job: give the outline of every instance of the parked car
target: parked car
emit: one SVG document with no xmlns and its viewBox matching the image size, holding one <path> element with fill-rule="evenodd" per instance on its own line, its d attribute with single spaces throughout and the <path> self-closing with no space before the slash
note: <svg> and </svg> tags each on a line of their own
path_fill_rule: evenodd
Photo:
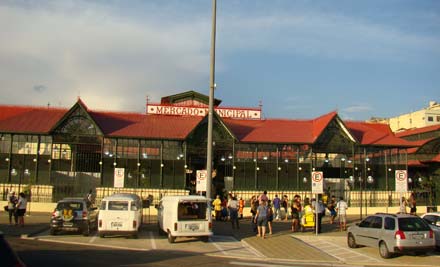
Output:
<svg viewBox="0 0 440 267">
<path fill-rule="evenodd" d="M 382 258 L 390 258 L 393 254 L 398 253 L 412 252 L 419 253 L 426 253 L 435 249 L 435 241 L 433 231 L 425 221 L 419 217 L 407 214 L 395 214 L 377 213 L 366 218 L 359 223 L 348 228 L 347 237 L 347 243 L 350 248 L 355 248 L 361 245 L 366 246 L 379 248 L 379 253 Z"/>
<path fill-rule="evenodd" d="M 98 219 L 98 231 L 100 238 L 105 237 L 105 235 L 127 235 L 137 239 L 142 222 L 143 216 L 143 204 L 145 204 L 139 196 L 135 194 L 123 193 L 117 193 L 110 196 L 108 196 L 102 199 Z"/>
<path fill-rule="evenodd" d="M 190 195 L 192 196 L 164 196 L 156 206 L 158 213 L 158 228 L 159 234 L 167 234 L 169 243 L 174 243 L 177 236 L 178 237 L 199 237 L 205 242 L 209 240 L 209 237 L 213 235 L 212 229 L 211 206 L 210 199 L 200 196 Z"/>
<path fill-rule="evenodd" d="M 1 266 L 10 267 L 8 266 L 20 267 L 24 267 L 26 266 L 11 247 L 5 238 L 2 232 L 0 232 L 0 252 L 1 258 L 0 263 L 1 261 Z"/>
<path fill-rule="evenodd" d="M 81 233 L 86 236 L 88 236 L 92 229 L 97 229 L 97 208 L 90 206 L 90 203 L 86 199 L 80 198 L 66 198 L 59 201 L 55 209 L 52 214 L 50 222 L 50 234 L 55 235 L 61 231 L 77 231 Z"/>
<path fill-rule="evenodd" d="M 421 216 L 429 225 L 434 232 L 435 234 L 436 243 L 436 247 L 437 251 L 440 251 L 440 212 L 429 212 L 431 213 L 427 213 Z"/>
</svg>

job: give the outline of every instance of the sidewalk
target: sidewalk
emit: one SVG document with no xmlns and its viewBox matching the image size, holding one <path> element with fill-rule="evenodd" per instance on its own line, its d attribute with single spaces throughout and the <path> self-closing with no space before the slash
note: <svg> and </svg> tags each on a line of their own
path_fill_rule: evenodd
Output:
<svg viewBox="0 0 440 267">
<path fill-rule="evenodd" d="M 17 226 L 13 225 L 9 225 L 9 216 L 7 212 L 1 210 L 0 215 L 0 231 L 6 236 L 13 236 L 18 237 L 22 235 L 29 235 L 37 233 L 49 228 L 49 223 L 51 214 L 47 212 L 33 212 L 24 217 L 24 221 L 25 223 L 24 227 Z"/>
<path fill-rule="evenodd" d="M 266 239 L 259 238 L 252 230 L 250 218 L 245 218 L 240 221 L 240 229 L 233 230 L 230 222 L 213 222 L 213 230 L 215 235 L 232 235 L 238 240 L 244 242 L 260 252 L 266 257 L 270 259 L 295 260 L 302 261 L 309 261 L 313 259 L 313 261 L 334 262 L 339 262 L 337 259 L 321 251 L 298 239 L 291 236 L 313 236 L 317 238 L 332 236 L 345 236 L 347 232 L 339 230 L 339 225 L 335 222 L 332 226 L 329 222 L 329 216 L 323 217 L 322 233 L 317 236 L 313 229 L 308 229 L 304 232 L 291 233 L 291 220 L 285 221 L 273 221 L 273 235 L 266 234 Z M 359 216 L 354 215 L 348 217 L 348 223 L 353 223 L 359 221 Z"/>
</svg>

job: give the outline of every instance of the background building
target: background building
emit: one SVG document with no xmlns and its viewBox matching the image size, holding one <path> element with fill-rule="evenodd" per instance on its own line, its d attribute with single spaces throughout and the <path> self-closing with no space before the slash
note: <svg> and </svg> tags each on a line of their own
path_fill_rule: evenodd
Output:
<svg viewBox="0 0 440 267">
<path fill-rule="evenodd" d="M 11 189 L 32 191 L 33 201 L 55 201 L 65 196 L 82 196 L 92 189 L 100 196 L 120 190 L 153 195 L 158 198 L 160 194 L 182 194 L 195 193 L 196 171 L 205 169 L 206 155 L 208 97 L 193 91 L 163 97 L 161 103 L 147 103 L 146 114 L 92 110 L 80 99 L 69 109 L 63 109 L 47 107 L 0 106 L 0 185 L 4 196 Z M 261 108 L 220 107 L 221 101 L 216 98 L 213 131 L 213 166 L 216 174 L 212 182 L 214 193 L 223 194 L 227 191 L 234 191 L 247 198 L 264 190 L 281 194 L 310 194 L 312 171 L 323 171 L 327 193 L 348 197 L 351 205 L 391 205 L 400 198 L 394 192 L 396 170 L 409 170 L 407 149 L 420 146 L 417 142 L 396 137 L 387 125 L 379 123 L 343 121 L 335 111 L 310 120 L 270 119 L 261 119 Z M 116 177 L 124 188 L 116 188 Z"/>
</svg>

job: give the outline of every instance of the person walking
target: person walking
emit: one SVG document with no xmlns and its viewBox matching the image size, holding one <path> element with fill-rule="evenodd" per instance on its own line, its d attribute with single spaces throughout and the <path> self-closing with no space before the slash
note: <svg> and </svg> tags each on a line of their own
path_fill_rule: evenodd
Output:
<svg viewBox="0 0 440 267">
<path fill-rule="evenodd" d="M 274 216 L 276 220 L 279 220 L 280 218 L 280 209 L 281 205 L 280 205 L 281 203 L 279 202 L 281 202 L 277 194 L 276 193 L 275 197 L 272 202 L 273 204 Z"/>
<path fill-rule="evenodd" d="M 16 226 L 18 223 L 18 219 L 16 211 L 16 207 L 18 200 L 16 196 L 15 195 L 15 191 L 11 191 L 8 195 L 7 199 L 8 201 L 8 208 L 9 220 L 9 224 L 12 225 L 12 217 L 14 217 L 14 220 Z"/>
<path fill-rule="evenodd" d="M 251 223 L 252 229 L 254 233 L 258 232 L 257 229 L 256 217 L 257 211 L 259 204 L 259 203 L 255 195 L 253 196 L 252 196 L 250 201 L 252 218 L 251 219 Z"/>
<path fill-rule="evenodd" d="M 265 190 L 262 195 L 261 194 L 258 198 L 259 203 L 265 202 L 266 204 L 268 200 L 267 193 L 267 191 Z"/>
<path fill-rule="evenodd" d="M 300 211 L 301 208 L 300 205 L 298 198 L 299 198 L 299 195 L 295 195 L 291 205 L 291 214 L 292 220 L 291 231 L 293 232 L 297 232 L 299 229 Z"/>
<path fill-rule="evenodd" d="M 320 201 L 315 199 L 312 199 L 312 207 L 314 210 L 314 212 L 318 214 L 317 223 L 316 228 L 317 226 L 317 233 L 321 233 L 322 231 L 322 218 L 324 217 L 325 213 L 325 208 L 324 204 Z"/>
<path fill-rule="evenodd" d="M 213 207 L 214 205 L 215 217 L 216 221 L 219 221 L 221 219 L 222 203 L 220 199 L 220 197 L 221 196 L 217 195 L 215 200 L 212 203 Z"/>
<path fill-rule="evenodd" d="M 330 224 L 333 224 L 335 219 L 337 215 L 337 213 L 335 209 L 336 203 L 336 198 L 333 194 L 328 202 L 327 207 L 330 213 Z"/>
<path fill-rule="evenodd" d="M 260 237 L 264 239 L 265 239 L 266 230 L 267 222 L 267 205 L 265 201 L 261 201 L 257 209 L 257 211 L 254 222 L 257 224 L 257 231 L 258 229 L 257 238 L 258 236 Z"/>
<path fill-rule="evenodd" d="M 239 212 L 240 219 L 243 219 L 243 214 L 245 203 L 245 202 L 242 197 L 240 197 L 239 204 L 239 208 L 238 212 Z"/>
<path fill-rule="evenodd" d="M 17 203 L 17 213 L 16 211 L 18 218 L 18 223 L 22 228 L 24 225 L 24 214 L 26 213 L 27 201 L 25 194 L 22 191 L 19 195 Z"/>
<path fill-rule="evenodd" d="M 339 215 L 339 222 L 341 232 L 346 230 L 347 217 L 346 219 L 346 211 L 348 208 L 348 206 L 343 197 L 341 195 L 340 199 L 336 205 L 336 210 Z"/>
<path fill-rule="evenodd" d="M 238 202 L 235 196 L 234 196 L 230 198 L 227 205 L 229 212 L 230 220 L 232 224 L 232 229 L 235 229 L 235 226 L 238 230 L 239 229 L 238 212 Z"/>
<path fill-rule="evenodd" d="M 285 215 L 285 219 L 283 220 L 287 221 L 288 219 L 288 196 L 286 195 L 283 196 L 282 206 L 284 210 Z"/>
<path fill-rule="evenodd" d="M 272 235 L 272 223 L 274 218 L 274 214 L 273 209 L 271 204 L 271 200 L 268 200 L 267 205 L 267 223 L 269 230 L 269 235 Z"/>
<path fill-rule="evenodd" d="M 416 198 L 414 193 L 411 193 L 411 194 L 408 200 L 408 204 L 410 208 L 410 214 L 413 215 L 417 215 Z"/>
<path fill-rule="evenodd" d="M 408 213 L 407 212 L 407 209 L 408 203 L 406 199 L 404 199 L 406 198 L 402 196 L 400 204 L 399 213 L 404 214 Z"/>
</svg>

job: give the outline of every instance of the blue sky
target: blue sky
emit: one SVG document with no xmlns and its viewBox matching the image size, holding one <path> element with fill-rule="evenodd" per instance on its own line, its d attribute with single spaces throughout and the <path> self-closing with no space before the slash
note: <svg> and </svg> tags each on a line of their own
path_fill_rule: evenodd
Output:
<svg viewBox="0 0 440 267">
<path fill-rule="evenodd" d="M 315 117 L 336 110 L 343 119 L 364 120 L 373 117 L 390 117 L 427 107 L 429 100 L 440 102 L 440 1 L 378 0 L 363 1 L 217 0 L 216 85 L 215 97 L 223 100 L 222 106 L 257 107 L 261 100 L 264 117 L 298 119 Z M 159 102 L 162 96 L 193 90 L 205 94 L 209 93 L 209 69 L 212 7 L 210 0 L 90 1 L 0 1 L 0 86 L 2 94 L 0 104 L 44 105 L 71 107 L 79 95 L 91 109 L 144 112 L 147 94 L 152 102 Z"/>
</svg>

